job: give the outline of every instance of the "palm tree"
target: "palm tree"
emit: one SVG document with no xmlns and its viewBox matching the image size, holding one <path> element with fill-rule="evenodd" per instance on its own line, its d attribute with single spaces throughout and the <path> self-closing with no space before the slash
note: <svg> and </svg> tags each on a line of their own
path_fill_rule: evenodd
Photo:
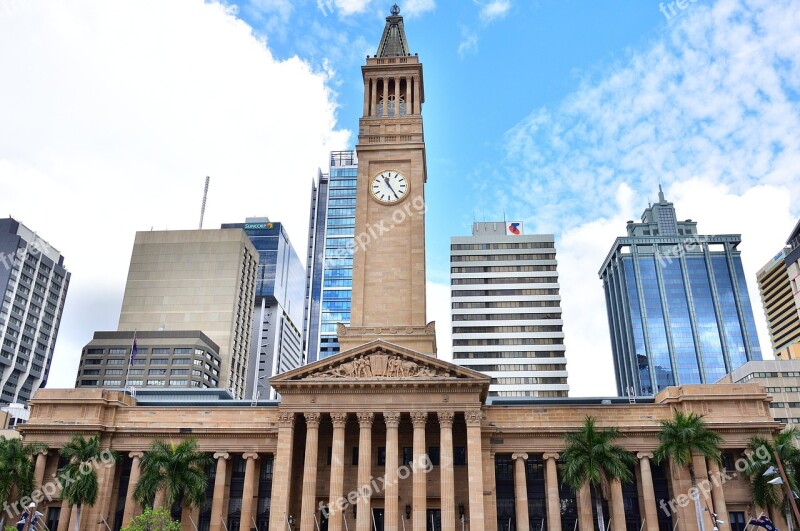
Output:
<svg viewBox="0 0 800 531">
<path fill-rule="evenodd" d="M 0 500 L 6 507 L 13 490 L 16 489 L 16 494 L 19 499 L 25 496 L 30 496 L 36 487 L 34 475 L 35 469 L 34 455 L 47 450 L 47 446 L 43 443 L 35 443 L 23 444 L 21 439 L 15 438 L 7 439 L 0 435 Z M 0 530 L 3 525 L 6 512 L 0 518 Z"/>
<path fill-rule="evenodd" d="M 789 501 L 784 496 L 784 489 L 767 483 L 771 478 L 764 476 L 764 472 L 771 466 L 778 467 L 774 456 L 777 451 L 782 463 L 791 491 L 798 491 L 797 474 L 800 470 L 800 450 L 795 445 L 795 441 L 800 438 L 800 433 L 796 427 L 792 427 L 777 435 L 772 442 L 760 437 L 753 437 L 748 444 L 748 448 L 760 456 L 767 452 L 769 456 L 766 460 L 748 460 L 748 464 L 742 472 L 750 481 L 751 494 L 756 505 L 772 511 L 783 509 L 788 523 L 791 518 Z"/>
<path fill-rule="evenodd" d="M 62 486 L 62 495 L 67 501 L 70 506 L 76 506 L 76 518 L 74 524 L 74 530 L 79 531 L 82 505 L 87 504 L 91 506 L 96 502 L 98 491 L 98 480 L 96 466 L 105 457 L 106 452 L 101 451 L 99 434 L 87 439 L 80 435 L 75 435 L 60 451 L 60 455 L 67 462 L 59 472 L 59 481 Z M 111 459 L 116 461 L 117 455 L 111 451 Z"/>
<path fill-rule="evenodd" d="M 180 502 L 183 507 L 201 506 L 204 501 L 207 483 L 205 468 L 214 461 L 208 454 L 197 451 L 197 439 L 190 438 L 177 445 L 156 439 L 141 460 L 141 476 L 134 492 L 134 498 L 143 505 L 149 505 L 154 502 L 158 492 L 163 490 L 165 494 L 164 502 L 168 508 Z"/>
<path fill-rule="evenodd" d="M 670 458 L 676 467 L 688 467 L 693 489 L 697 492 L 697 482 L 692 459 L 694 454 L 698 454 L 709 460 L 721 463 L 721 456 L 720 445 L 723 441 L 722 437 L 708 428 L 702 416 L 691 412 L 687 414 L 676 411 L 672 420 L 660 420 L 661 429 L 658 436 L 660 443 L 654 454 L 654 462 L 657 464 Z M 699 496 L 694 496 L 695 507 L 699 531 L 704 529 L 702 512 L 700 504 Z"/>
<path fill-rule="evenodd" d="M 578 432 L 565 434 L 564 439 L 566 449 L 561 455 L 563 462 L 563 481 L 576 492 L 587 483 L 595 493 L 597 520 L 600 531 L 605 531 L 601 494 L 608 492 L 609 483 L 614 480 L 619 480 L 623 483 L 630 483 L 632 479 L 631 468 L 634 464 L 634 458 L 632 454 L 620 446 L 613 444 L 614 440 L 622 436 L 617 428 L 597 429 L 594 417 L 587 416 L 583 426 Z"/>
</svg>

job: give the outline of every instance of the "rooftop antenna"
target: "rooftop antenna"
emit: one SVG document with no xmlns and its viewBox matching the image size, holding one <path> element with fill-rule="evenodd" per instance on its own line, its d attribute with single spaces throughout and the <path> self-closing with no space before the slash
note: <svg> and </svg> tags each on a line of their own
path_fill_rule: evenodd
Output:
<svg viewBox="0 0 800 531">
<path fill-rule="evenodd" d="M 204 216 L 207 200 L 207 196 L 209 187 L 210 177 L 206 175 L 205 182 L 204 191 L 202 200 L 200 218 L 199 225 L 199 229 L 203 229 L 203 224 Z"/>
</svg>

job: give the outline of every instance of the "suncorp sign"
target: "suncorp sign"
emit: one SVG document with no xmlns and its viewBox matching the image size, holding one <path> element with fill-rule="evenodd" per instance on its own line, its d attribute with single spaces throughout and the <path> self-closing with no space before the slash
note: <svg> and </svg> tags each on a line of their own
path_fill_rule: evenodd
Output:
<svg viewBox="0 0 800 531">
<path fill-rule="evenodd" d="M 252 230 L 256 230 L 273 229 L 273 223 L 247 223 L 243 225 L 245 230 L 251 229 Z"/>
</svg>

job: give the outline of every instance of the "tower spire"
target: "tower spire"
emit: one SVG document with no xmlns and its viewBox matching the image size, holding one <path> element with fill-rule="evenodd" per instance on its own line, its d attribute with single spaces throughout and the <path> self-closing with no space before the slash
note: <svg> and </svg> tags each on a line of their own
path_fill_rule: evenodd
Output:
<svg viewBox="0 0 800 531">
<path fill-rule="evenodd" d="M 380 58 L 387 57 L 407 56 L 410 55 L 407 41 L 404 29 L 403 18 L 400 14 L 400 8 L 396 3 L 391 8 L 390 15 L 386 19 L 386 25 L 377 50 L 376 56 Z"/>
<path fill-rule="evenodd" d="M 662 188 L 661 184 L 659 182 L 659 192 L 658 194 L 659 202 L 665 202 L 665 197 Z"/>
</svg>

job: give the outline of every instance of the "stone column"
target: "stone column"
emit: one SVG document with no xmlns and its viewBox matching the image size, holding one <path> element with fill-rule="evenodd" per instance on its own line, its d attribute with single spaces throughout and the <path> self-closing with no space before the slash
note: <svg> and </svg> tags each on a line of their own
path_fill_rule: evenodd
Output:
<svg viewBox="0 0 800 531">
<path fill-rule="evenodd" d="M 388 117 L 388 112 L 389 105 L 388 98 L 389 95 L 388 90 L 389 82 L 389 78 L 383 78 L 382 82 L 383 82 L 382 92 L 383 108 L 383 113 L 382 117 Z"/>
<path fill-rule="evenodd" d="M 360 430 L 359 435 L 359 442 L 358 485 L 359 493 L 357 506 L 356 527 L 356 531 L 370 531 L 372 528 L 372 520 L 370 500 L 371 484 L 371 460 L 372 426 L 374 418 L 374 413 L 370 412 L 359 412 L 357 416 L 359 423 Z"/>
<path fill-rule="evenodd" d="M 48 452 L 44 451 L 37 454 L 36 459 L 34 474 L 35 486 L 37 488 L 41 488 L 43 484 L 46 465 L 47 464 Z"/>
<path fill-rule="evenodd" d="M 221 531 L 225 529 L 222 523 L 222 517 L 223 505 L 225 497 L 225 491 L 227 468 L 227 461 L 230 457 L 229 453 L 219 452 L 213 455 L 217 462 L 213 496 L 210 526 L 210 531 Z"/>
<path fill-rule="evenodd" d="M 86 511 L 82 516 L 86 515 L 95 521 L 100 524 L 100 528 L 105 528 L 104 520 L 109 526 L 114 523 L 109 521 L 109 514 L 112 503 L 111 499 L 116 471 L 116 462 L 105 463 L 101 460 L 102 465 L 98 467 L 98 496 L 92 512 Z"/>
<path fill-rule="evenodd" d="M 659 531 L 658 518 L 650 461 L 653 457 L 653 453 L 636 453 L 639 460 L 641 480 L 641 485 L 644 502 L 645 528 L 648 531 Z"/>
<path fill-rule="evenodd" d="M 385 462 L 386 482 L 384 506 L 385 506 L 384 531 L 399 531 L 400 527 L 399 519 L 401 516 L 399 513 L 399 487 L 398 480 L 399 458 L 399 438 L 398 429 L 401 416 L 400 412 L 384 412 L 383 416 L 386 424 L 386 457 Z"/>
<path fill-rule="evenodd" d="M 422 470 L 422 465 L 425 463 L 426 455 L 425 429 L 428 413 L 421 411 L 410 412 L 413 426 L 413 450 L 412 477 L 413 481 L 412 508 L 412 528 L 416 530 L 419 529 L 426 529 L 427 519 L 427 502 L 426 479 L 425 474 Z"/>
<path fill-rule="evenodd" d="M 135 516 L 138 511 L 138 505 L 134 498 L 134 492 L 139 480 L 141 472 L 140 467 L 140 461 L 143 456 L 143 452 L 132 452 L 128 454 L 132 461 L 131 472 L 129 478 L 123 518 L 122 527 L 127 526 L 131 519 Z"/>
<path fill-rule="evenodd" d="M 724 492 L 722 485 L 724 480 L 721 476 L 721 472 L 717 462 L 711 460 L 708 461 L 709 467 L 709 479 L 712 485 L 712 492 L 713 512 L 718 515 L 718 519 L 724 521 L 724 523 L 716 525 L 720 531 L 730 531 L 730 520 L 728 514 Z"/>
<path fill-rule="evenodd" d="M 278 444 L 273 466 L 273 484 L 271 496 L 270 525 L 270 531 L 286 531 L 289 514 L 289 507 L 293 456 L 294 422 L 294 412 L 281 412 L 279 418 Z"/>
<path fill-rule="evenodd" d="M 72 508 L 64 498 L 61 504 L 61 509 L 58 524 L 57 531 L 68 531 L 71 517 Z"/>
<path fill-rule="evenodd" d="M 588 483 L 583 485 L 577 494 L 577 504 L 579 524 L 580 531 L 593 531 L 594 527 L 593 512 L 593 506 L 590 487 Z"/>
<path fill-rule="evenodd" d="M 625 511 L 621 483 L 619 479 L 615 479 L 610 482 L 611 500 L 610 508 L 611 528 L 614 531 L 625 531 L 626 529 Z"/>
<path fill-rule="evenodd" d="M 369 116 L 370 90 L 371 80 L 368 78 L 364 78 L 364 93 L 363 112 L 363 116 Z"/>
<path fill-rule="evenodd" d="M 542 455 L 546 468 L 546 474 L 545 478 L 548 531 L 561 531 L 561 513 L 559 487 L 557 472 L 557 460 L 560 454 L 554 453 L 546 453 Z"/>
<path fill-rule="evenodd" d="M 400 114 L 400 97 L 401 93 L 400 86 L 400 77 L 395 77 L 394 81 L 395 83 L 395 112 L 394 116 L 399 118 Z"/>
<path fill-rule="evenodd" d="M 441 517 L 442 529 L 445 530 L 455 529 L 456 522 L 455 505 L 453 442 L 452 428 L 454 413 L 449 411 L 443 411 L 438 413 L 440 429 L 440 472 L 441 476 L 440 483 Z"/>
<path fill-rule="evenodd" d="M 371 89 L 370 98 L 370 105 L 369 116 L 373 117 L 377 115 L 377 94 L 378 80 L 374 78 L 370 78 L 370 85 Z"/>
<path fill-rule="evenodd" d="M 414 76 L 414 114 L 418 114 L 422 113 L 422 86 L 419 81 L 419 76 Z"/>
<path fill-rule="evenodd" d="M 316 528 L 316 497 L 317 475 L 318 437 L 319 432 L 320 414 L 316 412 L 309 412 L 305 414 L 307 432 L 306 437 L 303 479 L 302 501 L 300 519 L 300 531 L 314 531 Z"/>
<path fill-rule="evenodd" d="M 515 499 L 516 531 L 529 531 L 529 518 L 527 488 L 525 462 L 528 458 L 528 453 L 515 453 L 511 455 L 514 462 L 514 481 Z"/>
<path fill-rule="evenodd" d="M 243 453 L 242 457 L 246 461 L 240 523 L 240 531 L 248 531 L 253 527 L 258 527 L 253 524 L 253 513 L 254 497 L 256 493 L 258 482 L 258 473 L 256 467 L 259 457 L 258 453 Z"/>
<path fill-rule="evenodd" d="M 483 473 L 481 460 L 482 456 L 482 448 L 481 425 L 484 416 L 480 409 L 473 409 L 465 412 L 465 418 L 467 426 L 468 477 L 469 487 L 469 507 L 470 531 L 485 531 L 483 494 L 484 490 Z"/>
<path fill-rule="evenodd" d="M 329 506 L 329 518 L 328 527 L 329 531 L 342 531 L 344 514 L 339 509 L 339 501 L 343 495 L 344 483 L 344 441 L 345 429 L 348 413 L 332 413 L 331 417 L 333 425 L 333 431 L 331 455 L 330 491 Z"/>
</svg>

